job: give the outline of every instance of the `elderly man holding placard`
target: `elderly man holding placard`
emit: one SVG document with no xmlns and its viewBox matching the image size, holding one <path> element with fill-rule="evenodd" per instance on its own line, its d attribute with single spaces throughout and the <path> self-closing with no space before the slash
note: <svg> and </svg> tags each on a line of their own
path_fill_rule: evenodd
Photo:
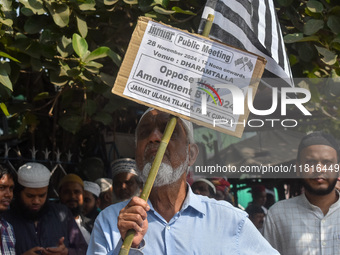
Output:
<svg viewBox="0 0 340 255">
<path fill-rule="evenodd" d="M 247 217 L 247 214 L 224 201 L 218 201 L 194 194 L 186 181 L 186 176 L 189 168 L 195 161 L 198 154 L 198 148 L 193 139 L 193 128 L 191 123 L 183 119 L 179 119 L 165 153 L 159 171 L 147 202 L 140 198 L 134 197 L 129 201 L 111 205 L 100 213 L 95 223 L 87 254 L 118 254 L 128 229 L 132 229 L 136 231 L 129 254 L 222 254 L 226 253 L 235 254 L 278 254 L 260 234 Z M 147 177 L 159 146 L 166 125 L 170 118 L 169 114 L 150 108 L 140 119 L 136 132 L 136 159 L 137 167 L 144 181 Z"/>
</svg>

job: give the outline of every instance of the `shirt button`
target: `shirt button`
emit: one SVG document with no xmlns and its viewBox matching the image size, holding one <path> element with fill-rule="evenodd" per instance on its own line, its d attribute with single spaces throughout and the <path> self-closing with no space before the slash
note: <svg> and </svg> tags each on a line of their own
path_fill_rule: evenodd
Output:
<svg viewBox="0 0 340 255">
<path fill-rule="evenodd" d="M 325 246 L 326 244 L 326 242 L 322 242 L 322 245 Z"/>
<path fill-rule="evenodd" d="M 167 230 L 170 230 L 170 226 L 168 224 L 166 227 Z"/>
<path fill-rule="evenodd" d="M 325 223 L 325 220 L 323 218 L 322 223 Z"/>
</svg>

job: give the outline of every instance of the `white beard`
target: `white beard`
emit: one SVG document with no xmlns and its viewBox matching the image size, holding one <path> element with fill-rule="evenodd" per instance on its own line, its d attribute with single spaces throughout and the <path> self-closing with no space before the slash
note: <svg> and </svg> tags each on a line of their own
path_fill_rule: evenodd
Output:
<svg viewBox="0 0 340 255">
<path fill-rule="evenodd" d="M 179 180 L 182 175 L 188 170 L 189 155 L 187 155 L 186 161 L 182 163 L 179 167 L 175 169 L 170 165 L 166 163 L 161 163 L 153 186 L 155 187 L 159 187 L 172 184 Z M 141 177 L 144 184 L 146 181 L 152 166 L 152 163 L 147 163 L 142 170 Z"/>
</svg>

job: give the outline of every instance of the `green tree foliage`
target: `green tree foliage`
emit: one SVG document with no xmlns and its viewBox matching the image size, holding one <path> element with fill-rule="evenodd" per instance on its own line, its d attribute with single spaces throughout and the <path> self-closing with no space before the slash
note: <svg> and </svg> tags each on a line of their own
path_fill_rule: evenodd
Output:
<svg viewBox="0 0 340 255">
<path fill-rule="evenodd" d="M 312 99 L 309 104 L 310 110 L 313 111 L 314 120 L 310 120 L 308 129 L 320 129 L 327 130 L 335 134 L 339 134 L 340 122 L 339 124 L 340 108 L 340 67 L 339 63 L 340 45 L 340 6 L 338 1 L 332 0 L 311 0 L 307 1 L 281 0 L 275 0 L 278 7 L 278 14 L 284 35 L 284 39 L 287 49 L 294 78 L 297 77 L 307 77 L 314 81 L 307 84 L 296 84 L 299 86 L 309 88 L 312 94 Z"/>
<path fill-rule="evenodd" d="M 29 134 L 33 137 L 49 137 L 50 142 L 63 141 L 62 146 L 67 146 L 70 141 L 65 138 L 65 134 L 78 134 L 81 129 L 89 125 L 96 128 L 104 128 L 117 125 L 116 121 L 121 121 L 121 111 L 129 106 L 130 102 L 112 95 L 111 90 L 138 17 L 144 15 L 163 22 L 196 33 L 205 1 L 201 0 L 175 1 L 169 0 L 1 0 L 0 8 L 0 108 L 9 121 L 9 133 L 18 137 Z M 329 78 L 327 84 L 307 84 L 313 93 L 313 99 L 309 107 L 334 121 L 338 122 L 339 108 L 340 84 L 338 80 L 340 73 L 339 62 L 340 40 L 340 7 L 335 0 L 275 0 L 276 5 L 294 76 L 299 77 L 310 77 Z"/>
<path fill-rule="evenodd" d="M 10 128 L 9 133 L 19 137 L 30 133 L 37 139 L 37 133 L 43 133 L 53 141 L 64 140 L 65 132 L 71 134 L 77 134 L 82 127 L 92 125 L 98 128 L 112 127 L 118 119 L 116 111 L 127 108 L 130 102 L 112 95 L 111 90 L 137 20 L 139 16 L 144 15 L 192 31 L 197 27 L 204 4 L 201 0 L 187 1 L 151 0 L 33 0 L 3 0 L 0 5 L 0 106 L 3 114 L 7 116 Z M 58 146 L 67 146 L 65 143 Z"/>
</svg>

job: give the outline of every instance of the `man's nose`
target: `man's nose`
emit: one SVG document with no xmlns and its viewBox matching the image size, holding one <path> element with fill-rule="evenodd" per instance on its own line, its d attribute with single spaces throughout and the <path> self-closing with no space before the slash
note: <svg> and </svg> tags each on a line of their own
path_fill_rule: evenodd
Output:
<svg viewBox="0 0 340 255">
<path fill-rule="evenodd" d="M 5 195 L 4 193 L 5 197 L 10 198 L 14 197 L 13 196 L 13 191 L 9 188 L 8 187 L 5 191 Z"/>
<path fill-rule="evenodd" d="M 315 167 L 314 172 L 320 173 L 320 172 L 324 173 L 328 172 L 329 165 L 328 167 L 328 165 L 323 163 L 324 162 L 318 162 L 318 163 Z"/>
<path fill-rule="evenodd" d="M 40 198 L 38 197 L 34 197 L 33 202 L 33 204 L 40 204 Z"/>
<path fill-rule="evenodd" d="M 153 129 L 150 134 L 149 136 L 149 140 L 152 142 L 161 142 L 161 141 L 163 134 L 158 128 L 154 129 Z"/>
<path fill-rule="evenodd" d="M 78 200 L 78 194 L 76 192 L 72 192 L 72 199 Z"/>
</svg>

